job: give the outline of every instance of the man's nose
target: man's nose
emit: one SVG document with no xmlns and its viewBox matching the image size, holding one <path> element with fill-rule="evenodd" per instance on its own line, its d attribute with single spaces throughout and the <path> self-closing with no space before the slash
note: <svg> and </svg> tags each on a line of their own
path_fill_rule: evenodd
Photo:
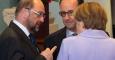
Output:
<svg viewBox="0 0 115 60">
<path fill-rule="evenodd" d="M 67 13 L 64 18 L 67 19 L 71 18 L 70 17 Z"/>
</svg>

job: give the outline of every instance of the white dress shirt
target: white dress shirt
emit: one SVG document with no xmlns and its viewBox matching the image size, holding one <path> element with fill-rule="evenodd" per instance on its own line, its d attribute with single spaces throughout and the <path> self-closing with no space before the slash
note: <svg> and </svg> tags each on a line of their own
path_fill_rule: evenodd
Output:
<svg viewBox="0 0 115 60">
<path fill-rule="evenodd" d="M 72 31 L 67 29 L 66 32 L 66 37 L 70 37 L 74 35 L 72 34 L 76 33 Z"/>
<path fill-rule="evenodd" d="M 30 33 L 29 33 L 28 29 L 19 22 L 18 21 L 14 19 L 13 22 L 14 23 L 27 35 L 25 36 L 29 36 Z"/>
</svg>

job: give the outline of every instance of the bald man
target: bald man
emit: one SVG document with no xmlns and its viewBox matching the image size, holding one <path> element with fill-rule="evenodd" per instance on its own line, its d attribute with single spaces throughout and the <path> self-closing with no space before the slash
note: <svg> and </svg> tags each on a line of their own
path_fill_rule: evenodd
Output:
<svg viewBox="0 0 115 60">
<path fill-rule="evenodd" d="M 64 27 L 63 28 L 48 36 L 45 40 L 45 46 L 46 48 L 49 47 L 51 48 L 56 45 L 57 47 L 56 52 L 55 50 L 53 57 L 54 55 L 54 60 L 56 60 L 58 54 L 61 44 L 62 40 L 67 37 L 69 37 L 77 34 L 75 33 L 76 31 L 76 27 L 75 23 L 76 25 L 75 21 L 74 16 L 72 16 L 73 11 L 77 8 L 79 4 L 83 3 L 83 0 L 60 0 L 59 4 L 60 8 L 60 12 L 59 13 L 62 18 L 63 22 L 63 24 L 66 26 Z"/>
<path fill-rule="evenodd" d="M 40 53 L 38 48 L 35 45 L 35 40 L 32 34 L 33 33 L 39 31 L 39 27 L 41 23 L 42 24 L 44 21 L 45 13 L 45 9 L 43 4 L 41 0 L 20 0 L 19 4 L 16 9 L 15 15 L 15 19 L 11 21 L 11 22 L 7 28 L 3 32 L 0 36 L 0 60 L 53 60 L 53 59 L 52 55 L 56 48 L 57 47 L 52 48 L 51 50 L 48 48 Z"/>
</svg>

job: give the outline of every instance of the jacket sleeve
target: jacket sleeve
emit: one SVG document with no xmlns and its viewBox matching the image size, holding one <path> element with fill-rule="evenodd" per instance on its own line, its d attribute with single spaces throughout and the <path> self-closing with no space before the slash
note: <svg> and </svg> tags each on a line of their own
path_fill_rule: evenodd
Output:
<svg viewBox="0 0 115 60">
<path fill-rule="evenodd" d="M 37 60 L 46 60 L 46 58 L 44 57 L 45 56 L 39 55 L 34 59 Z"/>
</svg>

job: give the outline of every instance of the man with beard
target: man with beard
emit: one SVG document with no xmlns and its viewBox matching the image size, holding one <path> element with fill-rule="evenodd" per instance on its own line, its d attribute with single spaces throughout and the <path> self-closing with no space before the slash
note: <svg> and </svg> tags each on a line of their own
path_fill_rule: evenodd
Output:
<svg viewBox="0 0 115 60">
<path fill-rule="evenodd" d="M 43 4 L 41 0 L 20 0 L 20 1 L 16 9 L 15 14 L 15 19 L 11 21 L 9 25 L 3 32 L 0 36 L 0 60 L 51 60 L 53 59 L 52 54 L 55 51 L 56 47 L 52 48 L 51 50 L 48 48 L 40 53 L 38 50 L 39 50 L 35 45 L 35 40 L 32 34 L 34 32 L 38 31 L 39 29 L 40 24 L 44 22 L 45 13 L 45 9 Z"/>
</svg>

